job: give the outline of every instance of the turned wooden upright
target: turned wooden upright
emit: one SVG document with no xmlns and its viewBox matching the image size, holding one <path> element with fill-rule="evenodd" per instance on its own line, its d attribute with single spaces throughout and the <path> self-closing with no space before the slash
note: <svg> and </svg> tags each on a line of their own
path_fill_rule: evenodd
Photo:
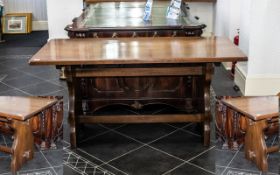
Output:
<svg viewBox="0 0 280 175">
<path fill-rule="evenodd" d="M 0 99 L 0 122 L 3 123 L 14 131 L 14 135 L 13 139 L 14 139 L 12 147 L 0 146 L 0 151 L 11 154 L 12 155 L 11 168 L 12 173 L 15 174 L 25 162 L 32 159 L 34 154 L 34 139 L 29 121 L 32 117 L 43 111 L 57 102 L 57 100 L 53 99 L 42 98 L 36 97 L 20 97 L 2 96 Z"/>
<path fill-rule="evenodd" d="M 223 103 L 230 108 L 240 113 L 246 117 L 246 126 L 244 148 L 245 146 L 245 157 L 250 160 L 256 163 L 257 167 L 261 170 L 265 172 L 268 170 L 267 154 L 272 152 L 279 151 L 279 146 L 267 147 L 265 140 L 264 130 L 268 128 L 268 122 L 271 121 L 279 122 L 279 98 L 276 96 L 267 96 L 263 97 L 241 97 L 237 98 L 223 99 L 222 102 Z"/>
</svg>

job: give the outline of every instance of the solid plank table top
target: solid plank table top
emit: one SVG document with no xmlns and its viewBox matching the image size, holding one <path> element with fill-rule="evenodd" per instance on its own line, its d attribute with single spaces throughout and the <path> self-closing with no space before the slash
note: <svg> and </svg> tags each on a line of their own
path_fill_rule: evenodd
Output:
<svg viewBox="0 0 280 175">
<path fill-rule="evenodd" d="M 279 116 L 279 97 L 277 96 L 261 96 L 259 97 L 242 97 L 226 99 L 223 99 L 222 102 L 223 103 L 228 106 L 237 111 L 249 117 L 254 120 L 260 120 L 274 117 Z"/>
<path fill-rule="evenodd" d="M 33 65 L 79 65 L 108 64 L 145 64 L 168 63 L 198 63 L 244 61 L 247 61 L 247 56 L 236 46 L 228 39 L 223 37 L 178 37 L 174 38 L 168 37 L 162 37 L 158 38 L 130 38 L 104 39 L 55 39 L 50 41 L 32 57 L 29 63 Z"/>
<path fill-rule="evenodd" d="M 38 113 L 51 106 L 57 102 L 57 100 L 56 99 L 52 99 L 37 97 L 27 97 L 7 96 L 0 96 L 0 117 L 10 118 L 18 120 L 24 120 L 28 119 L 32 117 Z"/>
</svg>

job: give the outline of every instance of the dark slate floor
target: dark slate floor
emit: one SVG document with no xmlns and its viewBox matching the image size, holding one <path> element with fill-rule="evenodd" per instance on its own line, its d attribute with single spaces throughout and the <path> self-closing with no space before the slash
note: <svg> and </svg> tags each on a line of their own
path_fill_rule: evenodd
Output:
<svg viewBox="0 0 280 175">
<path fill-rule="evenodd" d="M 212 138 L 212 146 L 206 148 L 201 145 L 201 137 L 197 126 L 191 123 L 179 124 L 160 124 L 116 125 L 85 125 L 83 129 L 83 133 L 80 147 L 76 150 L 69 150 L 69 131 L 67 121 L 66 123 L 68 98 L 65 82 L 58 80 L 58 72 L 54 67 L 34 66 L 30 66 L 26 63 L 34 53 L 46 42 L 47 32 L 35 32 L 30 35 L 20 36 L 17 41 L 17 36 L 4 36 L 8 43 L 0 44 L 0 95 L 64 95 L 65 113 L 64 128 L 65 150 L 53 150 L 44 152 L 37 150 L 35 158 L 23 167 L 21 173 L 25 174 L 33 172 L 49 174 L 65 174 L 69 175 L 74 174 L 104 174 L 108 175 L 117 174 L 143 174 L 147 175 L 166 174 L 178 175 L 195 174 L 262 174 L 257 170 L 255 165 L 244 159 L 244 155 L 242 149 L 237 152 L 222 150 L 216 145 Z M 234 96 L 241 95 L 233 90 L 233 83 L 227 71 L 222 66 L 216 68 L 212 83 L 213 89 L 217 95 L 228 95 Z M 0 152 L 0 173 L 8 173 L 10 157 Z M 269 168 L 270 174 L 278 174 L 278 154 L 271 154 L 269 157 L 270 164 Z M 0 135 L 0 144 L 6 144 L 8 139 Z M 153 108 L 152 113 L 159 113 L 166 109 Z M 62 156 L 59 155 L 64 152 L 64 168 L 60 163 Z M 136 112 L 125 109 L 121 110 L 127 113 Z M 274 145 L 278 140 L 271 140 Z"/>
<path fill-rule="evenodd" d="M 54 174 L 52 175 L 59 174 L 63 174 L 63 165 L 62 167 L 63 158 L 62 160 L 63 154 L 63 143 L 62 141 L 58 141 L 57 143 L 56 141 L 57 149 L 53 150 L 46 150 L 44 151 L 40 150 L 38 146 L 35 146 L 34 151 L 35 149 L 34 158 L 30 161 L 29 161 L 25 164 L 24 165 L 18 173 L 19 174 L 30 174 L 35 173 L 33 172 L 44 174 L 42 173 Z M 0 152 L 0 174 L 3 175 L 10 175 L 10 168 L 11 156 L 7 154 L 3 153 Z M 11 147 L 12 145 L 12 141 L 13 141 L 10 136 L 5 136 L 0 134 L 0 145 L 8 146 Z"/>
</svg>

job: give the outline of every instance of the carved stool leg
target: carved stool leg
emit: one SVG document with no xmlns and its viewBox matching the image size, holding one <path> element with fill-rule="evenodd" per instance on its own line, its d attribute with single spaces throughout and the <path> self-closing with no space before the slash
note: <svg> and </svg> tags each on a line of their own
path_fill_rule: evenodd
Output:
<svg viewBox="0 0 280 175">
<path fill-rule="evenodd" d="M 245 137 L 245 157 L 250 160 L 256 163 L 257 167 L 261 170 L 265 172 L 268 170 L 267 155 L 267 147 L 264 138 L 264 132 L 263 130 L 267 127 L 267 123 L 266 120 L 256 121 L 252 121 L 248 122 L 248 126 Z"/>
<path fill-rule="evenodd" d="M 12 148 L 13 152 L 12 155 L 11 170 L 13 171 L 11 172 L 15 174 L 17 170 L 19 170 L 22 165 L 27 161 L 33 159 L 34 152 L 33 147 L 34 149 L 34 140 L 31 128 L 29 125 L 29 122 L 20 121 L 14 120 L 11 125 L 14 130 L 15 130 L 14 135 L 14 140 Z"/>
</svg>

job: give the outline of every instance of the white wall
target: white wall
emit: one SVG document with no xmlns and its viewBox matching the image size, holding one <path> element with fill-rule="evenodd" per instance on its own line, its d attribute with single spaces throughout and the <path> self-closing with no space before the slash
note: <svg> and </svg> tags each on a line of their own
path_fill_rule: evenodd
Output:
<svg viewBox="0 0 280 175">
<path fill-rule="evenodd" d="M 241 8 L 240 15 L 240 29 L 241 29 L 239 38 L 240 36 L 239 48 L 247 55 L 249 55 L 249 42 L 251 26 L 251 0 L 243 0 L 240 4 L 240 10 Z"/>
<path fill-rule="evenodd" d="M 280 0 L 257 0 L 252 3 L 252 7 L 251 14 L 252 14 L 251 21 L 250 44 L 250 57 L 251 61 L 248 66 L 248 76 L 261 74 L 259 75 L 268 74 L 275 75 L 280 75 L 280 49 L 279 45 L 280 39 Z"/>
<path fill-rule="evenodd" d="M 240 27 L 240 6 L 241 0 L 217 0 L 215 7 L 215 22 L 214 26 L 215 30 L 215 35 L 220 36 L 225 36 L 232 40 L 237 34 L 237 29 L 241 28 Z"/>
<path fill-rule="evenodd" d="M 214 8 L 215 9 L 214 30 L 215 35 L 220 36 L 224 36 L 228 38 L 233 41 L 233 38 L 238 34 L 237 29 L 241 28 L 240 27 L 240 6 L 241 0 L 217 0 L 216 4 Z M 226 69 L 231 69 L 231 63 L 225 63 L 222 65 L 224 65 Z"/>
<path fill-rule="evenodd" d="M 217 0 L 215 7 L 215 26 L 214 24 L 215 31 L 215 35 L 220 36 L 225 36 L 229 37 L 229 30 L 230 12 L 230 5 L 229 0 Z"/>
<path fill-rule="evenodd" d="M 247 66 L 242 66 L 238 65 L 236 69 L 242 69 L 246 68 L 247 70 L 244 81 L 238 81 L 240 87 L 244 87 L 243 91 L 244 95 L 274 95 L 280 92 L 280 51 L 279 47 L 280 35 L 280 23 L 275 21 L 279 21 L 280 15 L 280 1 L 272 0 L 246 0 L 242 2 L 241 15 L 242 13 L 241 24 L 240 43 L 240 47 L 248 56 L 248 62 Z M 239 78 L 243 76 L 238 75 Z"/>
<path fill-rule="evenodd" d="M 33 14 L 32 18 L 33 22 L 32 28 L 34 29 L 32 30 L 46 30 L 48 29 L 47 24 L 47 13 L 46 0 L 4 0 L 5 7 L 4 11 L 6 12 L 4 13 L 15 13 L 28 12 Z"/>
<path fill-rule="evenodd" d="M 72 23 L 73 18 L 77 17 L 82 13 L 83 5 L 83 1 L 81 0 L 47 0 L 48 23 L 49 25 L 49 39 L 58 38 L 67 38 L 67 33 L 64 29 L 67 25 Z"/>
<path fill-rule="evenodd" d="M 4 0 L 5 8 L 5 13 L 26 12 L 32 12 L 33 14 L 33 20 L 38 21 L 46 21 L 47 19 L 47 15 L 46 0 Z"/>
<path fill-rule="evenodd" d="M 190 8 L 191 14 L 191 15 L 200 17 L 199 22 L 203 23 L 207 25 L 206 29 L 203 31 L 203 35 L 206 36 L 212 35 L 214 26 L 213 27 L 214 21 L 214 3 L 210 3 L 196 2 L 192 2 L 188 3 Z"/>
</svg>

